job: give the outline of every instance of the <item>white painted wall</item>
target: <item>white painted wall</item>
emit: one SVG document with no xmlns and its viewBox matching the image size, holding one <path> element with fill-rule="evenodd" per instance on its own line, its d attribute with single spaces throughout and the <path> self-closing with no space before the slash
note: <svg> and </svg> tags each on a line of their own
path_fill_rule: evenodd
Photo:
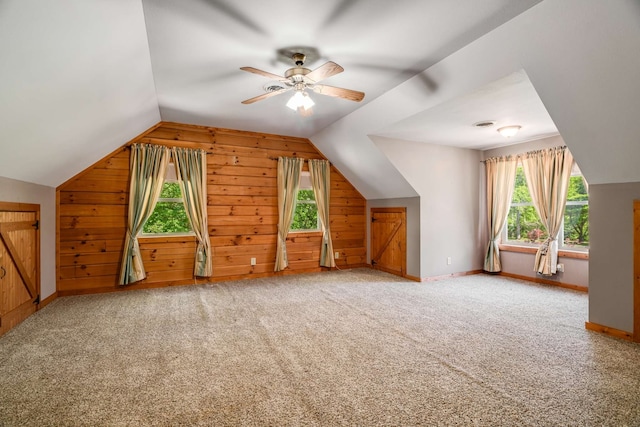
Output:
<svg viewBox="0 0 640 427">
<path fill-rule="evenodd" d="M 56 291 L 56 275 L 55 271 L 56 253 L 56 244 L 55 240 L 56 232 L 56 220 L 55 216 L 56 200 L 55 188 L 14 180 L 8 178 L 0 177 L 0 201 L 4 202 L 40 204 L 40 236 L 41 300 L 51 295 Z"/>
<path fill-rule="evenodd" d="M 624 183 L 620 184 L 598 184 L 589 186 L 590 210 L 589 224 L 590 228 L 589 307 L 589 321 L 628 332 L 633 332 L 633 261 L 633 200 L 640 200 L 640 183 Z"/>
<path fill-rule="evenodd" d="M 420 276 L 424 278 L 482 269 L 482 244 L 480 239 L 479 206 L 481 153 L 479 151 L 378 137 L 372 137 L 373 141 L 397 169 L 403 172 L 405 178 L 420 195 Z M 447 257 L 452 258 L 452 264 L 447 264 Z"/>
<path fill-rule="evenodd" d="M 535 254 L 501 251 L 502 272 L 515 274 L 533 279 L 540 278 L 565 284 L 589 287 L 589 261 L 581 259 L 561 257 L 557 261 L 565 265 L 565 272 L 559 272 L 555 275 L 551 276 L 539 276 L 534 270 Z"/>
</svg>

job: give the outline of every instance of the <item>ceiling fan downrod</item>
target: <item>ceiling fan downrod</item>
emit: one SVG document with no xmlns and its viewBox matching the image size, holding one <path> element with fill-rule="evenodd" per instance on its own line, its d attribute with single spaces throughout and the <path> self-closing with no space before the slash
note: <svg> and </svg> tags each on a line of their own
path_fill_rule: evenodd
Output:
<svg viewBox="0 0 640 427">
<path fill-rule="evenodd" d="M 304 65 L 304 61 L 306 60 L 306 56 L 304 54 L 300 53 L 294 53 L 292 56 L 292 58 L 296 66 L 301 67 Z"/>
</svg>

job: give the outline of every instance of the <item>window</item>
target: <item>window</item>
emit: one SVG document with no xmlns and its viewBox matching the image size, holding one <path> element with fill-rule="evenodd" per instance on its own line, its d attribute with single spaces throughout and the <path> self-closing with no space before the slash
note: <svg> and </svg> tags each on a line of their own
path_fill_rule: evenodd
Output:
<svg viewBox="0 0 640 427">
<path fill-rule="evenodd" d="M 318 231 L 320 228 L 317 207 L 314 192 L 312 188 L 309 172 L 302 172 L 300 179 L 300 184 L 297 196 L 296 206 L 290 231 Z"/>
<path fill-rule="evenodd" d="M 518 166 L 516 172 L 515 183 L 510 210 L 507 219 L 507 233 L 506 240 L 511 243 L 524 243 L 535 244 L 543 242 L 547 237 L 543 225 L 533 204 L 522 166 Z"/>
<path fill-rule="evenodd" d="M 167 166 L 167 171 L 160 196 L 152 214 L 146 222 L 143 228 L 143 235 L 166 234 L 191 234 L 192 230 L 191 225 L 187 217 L 180 187 L 175 176 L 175 169 L 172 163 Z"/>
<path fill-rule="evenodd" d="M 566 204 L 565 208 L 563 230 L 563 247 L 570 249 L 575 249 L 588 248 L 589 244 L 589 226 L 588 222 L 589 216 L 588 191 L 584 179 L 579 170 L 574 163 L 574 170 L 570 179 Z"/>
<path fill-rule="evenodd" d="M 507 219 L 502 241 L 508 243 L 522 245 L 539 245 L 548 237 L 544 227 L 532 202 L 522 166 L 518 166 L 516 173 L 515 183 L 510 210 Z M 569 185 L 563 224 L 560 231 L 559 235 L 563 237 L 559 243 L 559 248 L 574 250 L 588 250 L 589 242 L 588 215 L 589 213 L 587 188 L 579 168 L 574 164 Z"/>
</svg>

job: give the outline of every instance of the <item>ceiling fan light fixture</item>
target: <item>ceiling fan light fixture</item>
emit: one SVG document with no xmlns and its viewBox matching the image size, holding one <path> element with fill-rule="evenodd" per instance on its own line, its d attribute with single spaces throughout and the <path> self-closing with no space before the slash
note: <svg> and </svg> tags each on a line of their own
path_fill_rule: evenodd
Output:
<svg viewBox="0 0 640 427">
<path fill-rule="evenodd" d="M 295 111 L 297 111 L 301 108 L 305 110 L 311 109 L 315 104 L 309 95 L 305 92 L 297 90 L 293 96 L 289 100 L 286 105 L 289 108 Z"/>
<path fill-rule="evenodd" d="M 503 137 L 508 138 L 516 135 L 521 128 L 521 126 L 519 125 L 510 125 L 512 126 L 508 126 L 502 127 L 496 130 L 503 136 Z"/>
<path fill-rule="evenodd" d="M 315 103 L 307 93 L 305 92 L 303 95 L 303 105 L 302 105 L 305 110 L 308 110 L 312 108 L 315 104 Z"/>
<path fill-rule="evenodd" d="M 293 52 L 290 56 L 296 66 L 289 69 L 281 76 L 265 71 L 251 67 L 240 67 L 241 70 L 266 77 L 275 81 L 264 87 L 266 93 L 242 101 L 243 104 L 251 104 L 294 89 L 296 92 L 286 105 L 293 110 L 309 111 L 314 104 L 313 100 L 306 93 L 305 89 L 309 89 L 319 94 L 360 102 L 366 95 L 362 92 L 332 86 L 316 84 L 321 81 L 344 71 L 342 67 L 334 62 L 330 61 L 313 70 L 303 67 L 306 56 L 306 52 Z"/>
</svg>

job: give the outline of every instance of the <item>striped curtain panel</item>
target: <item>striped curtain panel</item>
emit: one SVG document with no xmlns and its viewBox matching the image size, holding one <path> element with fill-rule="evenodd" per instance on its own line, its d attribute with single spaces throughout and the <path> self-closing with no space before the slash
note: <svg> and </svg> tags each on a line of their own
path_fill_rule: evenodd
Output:
<svg viewBox="0 0 640 427">
<path fill-rule="evenodd" d="M 564 219 L 564 213 L 573 161 L 573 157 L 567 148 L 563 146 L 526 153 L 522 158 L 523 168 L 533 203 L 547 231 L 549 236 L 537 251 L 533 270 L 542 275 L 556 275 L 557 267 L 558 244 L 557 239 L 560 228 Z"/>
<path fill-rule="evenodd" d="M 484 270 L 488 272 L 501 272 L 501 267 L 500 254 L 498 241 L 508 215 L 514 187 L 514 182 L 517 166 L 517 158 L 511 157 L 497 157 L 485 160 L 486 179 L 487 213 L 489 235 L 490 239 L 488 243 L 484 263 Z"/>
<path fill-rule="evenodd" d="M 194 275 L 201 277 L 210 277 L 212 273 L 212 251 L 208 229 L 207 199 L 206 184 L 206 151 L 199 149 L 173 148 L 172 153 L 177 176 L 182 193 L 186 213 L 198 241 L 195 258 Z"/>
<path fill-rule="evenodd" d="M 131 147 L 130 166 L 131 177 L 129 195 L 128 218 L 119 284 L 126 285 L 146 278 L 146 274 L 142 260 L 137 237 L 141 232 L 145 223 L 153 211 L 162 190 L 166 169 L 170 156 L 170 148 L 157 145 L 134 144 Z"/>
<path fill-rule="evenodd" d="M 280 271 L 287 267 L 288 263 L 286 245 L 286 239 L 293 220 L 299 183 L 304 160 L 300 158 L 296 158 L 278 157 L 277 176 L 278 202 L 278 216 L 279 214 L 278 226 L 276 256 L 274 271 Z"/>
<path fill-rule="evenodd" d="M 308 160 L 310 176 L 315 197 L 318 214 L 321 224 L 323 236 L 320 259 L 320 266 L 331 267 L 336 267 L 331 237 L 329 217 L 330 197 L 330 163 L 326 160 Z"/>
</svg>

